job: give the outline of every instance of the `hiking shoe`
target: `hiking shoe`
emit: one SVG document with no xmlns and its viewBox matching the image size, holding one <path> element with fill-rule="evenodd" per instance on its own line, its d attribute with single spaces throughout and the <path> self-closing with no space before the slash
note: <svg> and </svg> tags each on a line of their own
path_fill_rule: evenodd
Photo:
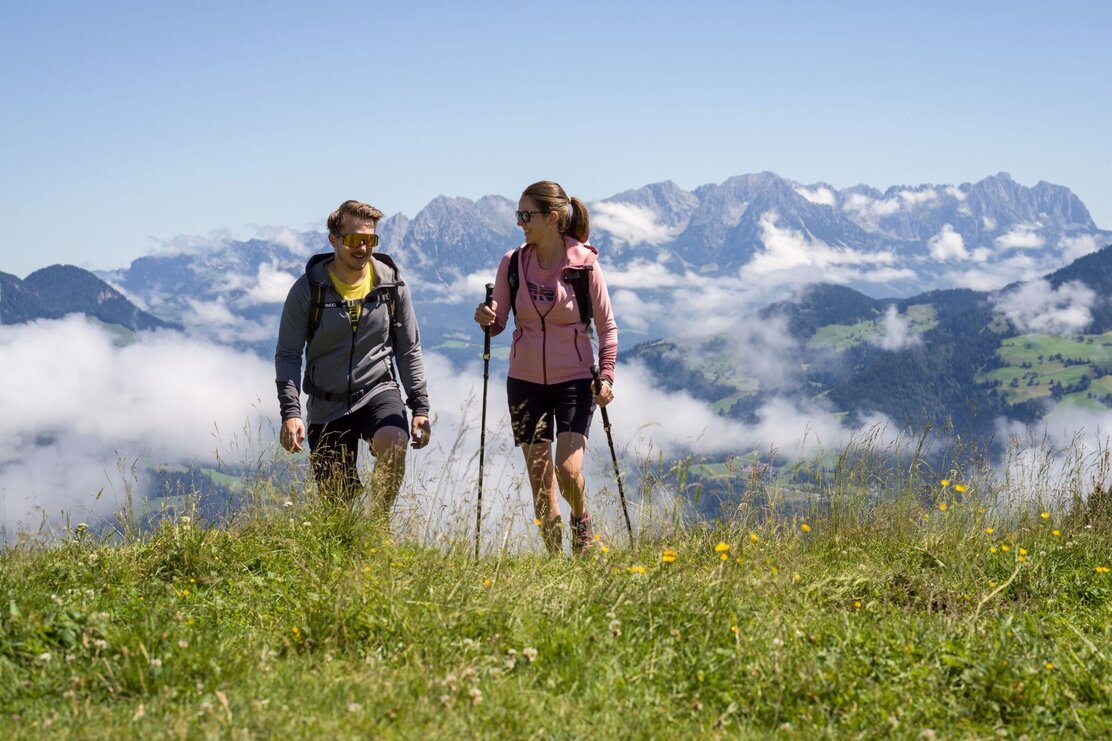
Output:
<svg viewBox="0 0 1112 741">
<path fill-rule="evenodd" d="M 590 517 L 588 513 L 584 513 L 582 517 L 571 516 L 571 529 L 572 551 L 573 555 L 580 554 L 593 547 L 594 543 L 593 535 L 590 524 Z"/>
</svg>

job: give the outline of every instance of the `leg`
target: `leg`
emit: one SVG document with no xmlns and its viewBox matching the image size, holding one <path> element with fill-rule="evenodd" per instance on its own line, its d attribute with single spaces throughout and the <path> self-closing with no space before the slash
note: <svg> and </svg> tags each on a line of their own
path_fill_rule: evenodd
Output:
<svg viewBox="0 0 1112 741">
<path fill-rule="evenodd" d="M 398 495 L 405 474 L 405 459 L 408 440 L 408 435 L 404 429 L 390 426 L 380 428 L 375 432 L 370 444 L 371 450 L 376 459 L 372 479 L 371 494 L 372 500 L 370 509 L 374 513 L 381 513 L 388 519 Z"/>
<path fill-rule="evenodd" d="M 359 436 L 342 418 L 331 423 L 310 425 L 308 433 L 312 474 L 321 494 L 326 500 L 351 505 L 363 488 L 356 469 Z"/>
<path fill-rule="evenodd" d="M 556 484 L 554 467 L 552 461 L 551 442 L 539 442 L 531 444 L 523 444 L 522 448 L 525 458 L 533 497 L 535 518 L 539 521 L 542 538 L 547 552 L 551 554 L 562 554 L 562 522 L 556 496 Z"/>
<path fill-rule="evenodd" d="M 555 413 L 557 428 L 556 461 L 556 475 L 562 495 L 569 504 L 572 546 L 573 555 L 582 553 L 593 545 L 594 539 L 587 510 L 586 487 L 582 469 L 587 439 L 595 405 L 590 379 L 579 379 L 558 386 Z"/>
<path fill-rule="evenodd" d="M 573 432 L 560 432 L 557 437 L 556 450 L 556 478 L 561 493 L 570 506 L 572 518 L 581 518 L 586 512 L 586 485 L 582 469 L 587 439 L 581 434 Z"/>
</svg>

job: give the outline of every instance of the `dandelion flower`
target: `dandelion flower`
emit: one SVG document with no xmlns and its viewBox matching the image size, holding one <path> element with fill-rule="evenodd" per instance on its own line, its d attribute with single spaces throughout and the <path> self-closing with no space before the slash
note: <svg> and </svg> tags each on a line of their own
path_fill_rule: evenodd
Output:
<svg viewBox="0 0 1112 741">
<path fill-rule="evenodd" d="M 634 565 L 626 568 L 631 574 L 642 574 L 646 573 L 646 568 L 641 565 Z"/>
<path fill-rule="evenodd" d="M 988 583 L 989 588 L 995 588 L 997 583 L 993 580 L 989 580 Z"/>
<path fill-rule="evenodd" d="M 729 555 L 726 553 L 721 553 L 719 557 L 720 557 L 720 560 L 724 562 L 729 560 Z"/>
<path fill-rule="evenodd" d="M 754 543 L 758 542 L 759 538 L 755 532 L 750 532 L 749 535 L 749 540 Z"/>
<path fill-rule="evenodd" d="M 801 575 L 797 572 L 793 574 L 793 583 L 799 583 L 801 580 Z"/>
<path fill-rule="evenodd" d="M 1108 566 L 1101 565 L 1094 568 L 1096 572 L 1102 574 L 1109 573 L 1110 569 Z"/>
<path fill-rule="evenodd" d="M 945 502 L 941 502 L 938 506 L 939 510 L 945 512 L 948 508 L 948 504 Z"/>
<path fill-rule="evenodd" d="M 1051 514 L 1047 511 L 1045 511 L 1041 513 L 1040 517 L 1043 519 L 1049 519 Z"/>
<path fill-rule="evenodd" d="M 540 518 L 535 518 L 534 521 L 535 526 L 539 527 L 543 524 Z"/>
<path fill-rule="evenodd" d="M 948 487 L 950 484 L 950 480 L 948 479 L 942 479 L 940 483 L 943 488 Z"/>
<path fill-rule="evenodd" d="M 600 551 L 604 554 L 608 553 L 610 549 L 608 545 L 601 545 L 600 547 Z"/>
<path fill-rule="evenodd" d="M 992 527 L 986 527 L 984 531 L 985 533 L 990 535 L 994 533 L 994 528 Z"/>
<path fill-rule="evenodd" d="M 482 583 L 484 587 L 490 587 L 493 585 L 493 581 L 489 578 L 484 578 Z"/>
<path fill-rule="evenodd" d="M 730 550 L 730 545 L 724 542 L 719 542 L 715 547 L 715 551 L 719 553 L 725 552 Z"/>
<path fill-rule="evenodd" d="M 1052 535 L 1055 537 L 1059 537 L 1061 535 L 1061 531 L 1057 529 L 1056 529 L 1052 531 Z"/>
<path fill-rule="evenodd" d="M 736 625 L 732 625 L 730 629 L 731 631 L 734 635 L 738 635 L 739 633 L 739 627 Z"/>
<path fill-rule="evenodd" d="M 1018 552 L 1020 556 L 1024 556 L 1028 555 L 1028 553 L 1027 549 L 1021 547 Z"/>
<path fill-rule="evenodd" d="M 1053 671 L 1055 668 L 1055 664 L 1052 662 L 1048 662 L 1045 664 L 1045 668 L 1049 671 Z"/>
<path fill-rule="evenodd" d="M 993 546 L 989 548 L 989 552 L 994 554 L 998 552 L 998 548 L 994 546 Z"/>
<path fill-rule="evenodd" d="M 666 548 L 662 550 L 661 560 L 665 563 L 671 563 L 676 560 L 677 554 L 675 550 L 671 548 Z"/>
<path fill-rule="evenodd" d="M 1009 545 L 1005 543 L 1000 546 L 1000 548 L 1003 552 L 1007 552 L 1011 549 Z"/>
<path fill-rule="evenodd" d="M 808 523 L 805 522 L 801 524 L 800 528 L 802 532 L 806 533 L 810 532 L 812 528 L 811 527 Z"/>
<path fill-rule="evenodd" d="M 861 609 L 862 607 L 862 602 L 859 600 L 855 600 L 853 604 L 854 608 L 857 609 Z"/>
</svg>

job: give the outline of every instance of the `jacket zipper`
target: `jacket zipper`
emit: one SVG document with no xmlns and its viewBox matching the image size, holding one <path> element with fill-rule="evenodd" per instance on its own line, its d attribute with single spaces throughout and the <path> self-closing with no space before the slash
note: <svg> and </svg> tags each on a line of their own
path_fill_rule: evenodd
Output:
<svg viewBox="0 0 1112 741">
<path fill-rule="evenodd" d="M 542 374 L 543 372 L 544 385 L 548 386 L 547 373 L 547 338 L 545 316 L 543 315 L 539 315 L 540 317 L 542 333 Z"/>
</svg>

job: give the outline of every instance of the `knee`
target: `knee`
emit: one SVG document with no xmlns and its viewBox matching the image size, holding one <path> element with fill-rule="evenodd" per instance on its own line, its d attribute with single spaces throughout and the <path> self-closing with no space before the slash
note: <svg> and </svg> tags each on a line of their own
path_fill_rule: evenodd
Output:
<svg viewBox="0 0 1112 741">
<path fill-rule="evenodd" d="M 371 449 L 376 458 L 386 457 L 399 462 L 404 461 L 408 439 L 406 432 L 401 428 L 389 426 L 381 428 L 376 432 L 372 440 Z"/>
</svg>

